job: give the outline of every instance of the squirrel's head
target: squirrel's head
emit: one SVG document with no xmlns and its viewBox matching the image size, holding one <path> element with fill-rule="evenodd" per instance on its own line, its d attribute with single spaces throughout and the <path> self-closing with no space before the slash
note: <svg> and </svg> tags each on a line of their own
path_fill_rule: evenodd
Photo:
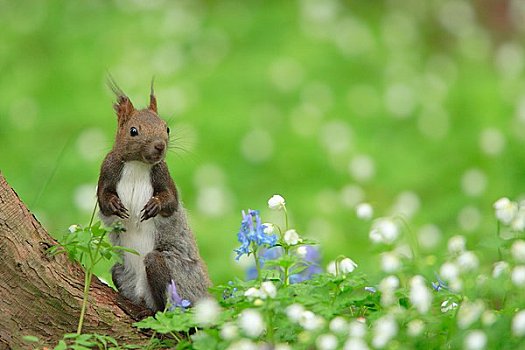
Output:
<svg viewBox="0 0 525 350">
<path fill-rule="evenodd" d="M 170 130 L 165 121 L 160 118 L 157 113 L 157 102 L 154 94 L 152 81 L 149 106 L 146 109 L 136 110 L 130 100 L 117 86 L 113 80 L 109 80 L 110 86 L 117 96 L 117 101 L 114 105 L 118 120 L 118 126 L 115 143 L 113 148 L 119 155 L 123 161 L 141 161 L 150 164 L 155 164 L 163 160 L 168 147 L 169 135 Z"/>
</svg>

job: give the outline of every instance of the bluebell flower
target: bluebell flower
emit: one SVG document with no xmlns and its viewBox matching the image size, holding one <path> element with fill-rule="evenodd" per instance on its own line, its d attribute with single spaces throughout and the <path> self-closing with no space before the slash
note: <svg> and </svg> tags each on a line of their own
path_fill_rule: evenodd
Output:
<svg viewBox="0 0 525 350">
<path fill-rule="evenodd" d="M 377 289 L 376 288 L 371 286 L 368 286 L 364 288 L 365 290 L 366 291 L 370 293 L 376 293 Z"/>
<path fill-rule="evenodd" d="M 303 257 L 304 262 L 303 266 L 305 265 L 309 266 L 304 270 L 297 274 L 292 274 L 289 279 L 291 284 L 298 283 L 309 280 L 316 274 L 322 273 L 322 269 L 320 265 L 320 254 L 318 249 L 313 246 L 308 245 L 301 247 L 303 252 L 299 255 Z"/>
<path fill-rule="evenodd" d="M 437 282 L 431 282 L 432 287 L 435 291 L 439 292 L 442 289 L 448 289 L 448 285 L 441 279 L 437 273 L 435 273 L 435 276 L 437 280 Z"/>
<path fill-rule="evenodd" d="M 187 308 L 191 305 L 191 302 L 185 299 L 181 299 L 183 298 L 178 294 L 176 285 L 173 279 L 168 286 L 168 302 L 170 306 L 168 310 L 172 311 L 176 308 L 186 309 Z"/>
<path fill-rule="evenodd" d="M 252 243 L 258 246 L 266 245 L 273 246 L 277 243 L 277 236 L 274 234 L 269 235 L 264 232 L 265 227 L 262 223 L 258 210 L 248 210 L 248 213 L 242 210 L 242 219 L 240 231 L 238 233 L 238 240 L 242 245 L 234 251 L 237 253 L 237 261 L 242 255 L 251 253 L 250 248 Z"/>
</svg>

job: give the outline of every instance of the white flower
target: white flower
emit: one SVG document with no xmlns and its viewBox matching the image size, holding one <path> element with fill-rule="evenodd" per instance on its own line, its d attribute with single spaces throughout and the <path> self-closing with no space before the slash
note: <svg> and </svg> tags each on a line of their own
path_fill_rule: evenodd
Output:
<svg viewBox="0 0 525 350">
<path fill-rule="evenodd" d="M 281 195 L 275 194 L 277 195 L 273 195 L 268 201 L 268 207 L 273 210 L 283 210 L 285 207 L 285 200 Z"/>
<path fill-rule="evenodd" d="M 290 229 L 285 232 L 283 238 L 286 244 L 291 245 L 295 245 L 302 241 L 295 229 Z"/>
<path fill-rule="evenodd" d="M 409 297 L 411 302 L 419 312 L 423 314 L 427 312 L 431 305 L 432 299 L 432 295 L 429 289 L 425 286 L 425 282 L 422 276 L 417 275 L 412 278 L 410 282 L 410 292 Z"/>
<path fill-rule="evenodd" d="M 386 252 L 381 254 L 381 268 L 383 272 L 388 273 L 393 273 L 397 271 L 401 268 L 401 262 L 397 254 L 392 252 Z"/>
<path fill-rule="evenodd" d="M 525 241 L 521 240 L 516 240 L 512 245 L 511 249 L 511 253 L 513 257 L 517 262 L 524 263 L 525 261 Z"/>
<path fill-rule="evenodd" d="M 494 263 L 494 265 L 492 275 L 493 278 L 497 278 L 499 277 L 504 273 L 508 273 L 509 269 L 509 265 L 507 262 L 503 261 L 501 261 Z"/>
<path fill-rule="evenodd" d="M 237 337 L 238 333 L 238 327 L 233 324 L 229 322 L 223 325 L 221 329 L 220 334 L 221 338 L 225 340 L 231 340 Z"/>
<path fill-rule="evenodd" d="M 337 270 L 336 267 L 336 262 L 334 261 L 329 262 L 327 266 L 327 272 L 335 276 L 337 273 L 342 274 L 347 274 L 353 272 L 358 265 L 351 259 L 349 258 L 345 258 L 343 259 L 337 263 Z"/>
<path fill-rule="evenodd" d="M 369 350 L 369 348 L 364 340 L 360 338 L 355 338 L 351 337 L 345 342 L 343 350 Z"/>
<path fill-rule="evenodd" d="M 283 343 L 279 343 L 281 344 L 276 344 L 274 348 L 272 349 L 275 350 L 292 350 L 291 346 L 287 344 Z"/>
<path fill-rule="evenodd" d="M 244 309 L 241 313 L 238 319 L 239 326 L 244 332 L 247 336 L 252 337 L 257 337 L 262 334 L 265 328 L 265 324 L 261 315 L 257 310 L 253 309 Z"/>
<path fill-rule="evenodd" d="M 230 346 L 226 349 L 229 350 L 257 350 L 259 349 L 257 345 L 250 340 L 248 339 L 241 339 L 237 341 L 229 345 Z"/>
<path fill-rule="evenodd" d="M 399 234 L 399 229 L 396 223 L 392 220 L 388 218 L 378 218 L 373 224 L 371 230 L 369 234 L 370 239 L 375 243 L 381 243 L 390 244 L 394 242 L 398 238 Z"/>
<path fill-rule="evenodd" d="M 395 291 L 399 286 L 399 279 L 394 275 L 390 275 L 381 280 L 381 281 L 379 285 L 379 290 L 383 293 L 390 291 Z"/>
<path fill-rule="evenodd" d="M 368 203 L 361 203 L 356 206 L 356 213 L 357 217 L 363 220 L 370 220 L 373 216 L 373 207 Z"/>
<path fill-rule="evenodd" d="M 296 250 L 297 254 L 301 257 L 303 258 L 307 255 L 308 251 L 307 247 L 303 245 L 303 246 L 298 247 Z"/>
<path fill-rule="evenodd" d="M 395 319 L 392 315 L 388 314 L 382 317 L 377 320 L 374 326 L 373 333 L 372 345 L 376 348 L 384 348 L 392 338 L 396 335 L 398 331 L 398 327 L 397 323 Z"/>
<path fill-rule="evenodd" d="M 336 262 L 334 261 L 330 261 L 328 264 L 326 269 L 328 273 L 329 273 L 335 276 L 337 272 L 336 269 Z"/>
<path fill-rule="evenodd" d="M 395 303 L 396 299 L 394 294 L 395 290 L 399 287 L 399 280 L 395 275 L 391 275 L 386 277 L 381 281 L 379 285 L 379 289 L 381 292 L 381 306 L 387 307 Z"/>
<path fill-rule="evenodd" d="M 349 258 L 345 258 L 341 260 L 339 264 L 339 269 L 342 274 L 347 274 L 353 272 L 358 265 L 351 259 Z"/>
<path fill-rule="evenodd" d="M 489 327 L 493 325 L 496 322 L 497 318 L 497 317 L 494 311 L 489 310 L 485 310 L 487 311 L 484 311 L 481 317 L 482 323 L 485 327 Z"/>
<path fill-rule="evenodd" d="M 221 310 L 219 305 L 215 299 L 209 298 L 204 298 L 197 301 L 194 308 L 194 314 L 195 320 L 199 325 L 204 326 L 209 326 L 214 324 L 217 320 Z"/>
<path fill-rule="evenodd" d="M 336 317 L 330 321 L 329 328 L 333 333 L 339 333 L 337 334 L 343 333 L 347 331 L 348 327 L 347 321 L 342 317 L 338 316 Z"/>
<path fill-rule="evenodd" d="M 458 278 L 450 282 L 449 287 L 450 291 L 454 292 L 455 293 L 460 293 L 462 290 L 463 284 L 462 280 Z"/>
<path fill-rule="evenodd" d="M 367 332 L 367 328 L 366 324 L 355 320 L 350 323 L 349 328 L 349 336 L 357 338 L 364 338 Z"/>
<path fill-rule="evenodd" d="M 333 350 L 337 347 L 338 343 L 337 338 L 332 334 L 323 334 L 318 337 L 316 341 L 317 349 L 322 350 Z"/>
<path fill-rule="evenodd" d="M 525 228 L 525 202 L 521 201 L 519 205 L 519 208 L 514 218 L 511 223 L 511 228 L 515 231 L 523 231 Z"/>
<path fill-rule="evenodd" d="M 277 293 L 277 290 L 273 282 L 269 281 L 264 281 L 266 282 L 262 282 L 260 290 L 262 298 L 264 299 L 269 298 L 275 298 Z"/>
<path fill-rule="evenodd" d="M 301 315 L 299 319 L 299 324 L 306 330 L 314 330 L 319 328 L 323 326 L 324 323 L 324 319 L 320 316 L 314 314 L 313 312 L 309 311 L 304 311 Z"/>
<path fill-rule="evenodd" d="M 525 286 L 525 265 L 520 265 L 515 267 L 514 267 L 513 271 L 512 269 L 511 279 L 515 286 L 521 287 Z"/>
<path fill-rule="evenodd" d="M 521 337 L 525 336 L 525 310 L 521 310 L 514 315 L 512 322 L 512 332 L 514 336 Z"/>
<path fill-rule="evenodd" d="M 457 316 L 458 325 L 462 330 L 467 328 L 479 319 L 481 315 L 484 310 L 484 306 L 483 301 L 479 300 L 472 302 L 467 300 L 463 301 L 458 311 Z"/>
<path fill-rule="evenodd" d="M 487 341 L 487 337 L 485 333 L 483 331 L 479 330 L 474 330 L 469 332 L 466 336 L 464 340 L 464 348 L 467 350 L 480 350 L 485 349 Z"/>
<path fill-rule="evenodd" d="M 289 319 L 293 322 L 297 322 L 300 320 L 301 316 L 305 310 L 303 306 L 303 305 L 295 303 L 296 304 L 292 304 L 285 309 L 286 313 Z"/>
<path fill-rule="evenodd" d="M 446 281 L 452 281 L 456 280 L 459 274 L 459 270 L 456 264 L 455 264 L 451 262 L 446 262 L 441 266 L 440 271 L 440 276 Z"/>
<path fill-rule="evenodd" d="M 449 299 L 442 302 L 441 307 L 441 312 L 444 313 L 448 312 L 448 311 L 456 309 L 458 306 L 459 305 L 455 302 L 451 302 L 451 300 Z"/>
<path fill-rule="evenodd" d="M 457 259 L 457 263 L 461 271 L 471 271 L 477 269 L 479 265 L 479 261 L 477 257 L 473 252 L 469 251 L 465 251 L 460 254 Z"/>
<path fill-rule="evenodd" d="M 74 224 L 70 226 L 69 227 L 68 229 L 70 233 L 73 233 L 80 229 L 79 225 Z"/>
<path fill-rule="evenodd" d="M 495 210 L 495 215 L 497 219 L 505 225 L 509 225 L 517 214 L 518 208 L 517 203 L 509 200 L 509 199 L 505 197 L 496 201 L 493 206 Z"/>
<path fill-rule="evenodd" d="M 464 251 L 466 246 L 466 240 L 464 236 L 458 235 L 450 238 L 448 242 L 448 249 L 449 253 L 454 255 L 460 253 Z"/>
<path fill-rule="evenodd" d="M 275 233 L 275 225 L 271 223 L 264 223 L 263 226 L 264 226 L 263 233 L 267 235 L 271 235 Z"/>
<path fill-rule="evenodd" d="M 244 296 L 248 298 L 250 300 L 252 300 L 263 297 L 262 296 L 262 294 L 260 290 L 254 287 L 250 287 L 249 289 L 245 291 Z"/>
<path fill-rule="evenodd" d="M 425 325 L 423 321 L 418 319 L 417 319 L 410 321 L 407 325 L 407 334 L 412 337 L 416 337 L 420 335 L 424 331 Z"/>
</svg>

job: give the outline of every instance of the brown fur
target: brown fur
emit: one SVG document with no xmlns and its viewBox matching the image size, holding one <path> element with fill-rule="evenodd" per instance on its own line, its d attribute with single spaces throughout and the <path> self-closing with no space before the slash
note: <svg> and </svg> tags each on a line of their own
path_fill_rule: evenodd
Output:
<svg viewBox="0 0 525 350">
<path fill-rule="evenodd" d="M 116 264 L 112 270 L 114 283 L 122 294 L 137 303 L 144 303 L 154 311 L 161 310 L 165 307 L 167 284 L 174 279 L 181 297 L 193 302 L 207 295 L 207 288 L 211 285 L 206 267 L 199 254 L 193 234 L 188 226 L 184 209 L 179 201 L 177 190 L 164 159 L 168 146 L 169 138 L 167 125 L 157 114 L 157 102 L 152 87 L 148 109 L 136 110 L 128 97 L 118 88 L 114 82 L 110 81 L 113 90 L 117 95 L 117 102 L 114 106 L 118 120 L 118 127 L 113 148 L 103 161 L 100 174 L 97 193 L 101 216 L 107 225 L 122 219 L 124 224 L 131 222 L 130 213 L 119 197 L 117 190 L 125 165 L 131 162 L 140 162 L 150 166 L 149 176 L 153 193 L 152 197 L 145 204 L 141 212 L 140 223 L 152 219 L 154 224 L 153 232 L 146 232 L 150 240 L 154 236 L 155 244 L 153 250 L 141 257 L 144 267 L 149 290 L 145 296 L 137 295 L 136 286 L 140 279 L 134 271 L 128 266 L 125 257 L 122 264 Z M 113 243 L 119 245 L 125 239 L 126 232 L 112 234 Z"/>
</svg>

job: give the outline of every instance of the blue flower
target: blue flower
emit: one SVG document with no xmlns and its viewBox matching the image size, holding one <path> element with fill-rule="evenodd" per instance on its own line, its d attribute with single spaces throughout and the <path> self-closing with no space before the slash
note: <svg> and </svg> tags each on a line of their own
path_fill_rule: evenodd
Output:
<svg viewBox="0 0 525 350">
<path fill-rule="evenodd" d="M 439 292 L 442 289 L 448 289 L 448 285 L 441 279 L 437 273 L 435 273 L 435 276 L 437 280 L 437 282 L 431 282 L 432 287 L 435 291 Z"/>
<path fill-rule="evenodd" d="M 191 305 L 191 302 L 185 299 L 181 299 L 183 298 L 178 294 L 176 285 L 173 279 L 171 282 L 168 286 L 168 302 L 170 306 L 168 310 L 172 311 L 176 308 L 186 309 L 187 308 Z"/>
<path fill-rule="evenodd" d="M 234 251 L 237 253 L 237 261 L 242 255 L 251 253 L 250 248 L 252 243 L 258 246 L 266 245 L 273 246 L 277 243 L 277 236 L 274 234 L 269 235 L 264 233 L 265 225 L 263 225 L 258 210 L 248 210 L 248 213 L 242 210 L 242 219 L 240 231 L 238 233 L 238 240 L 242 245 Z"/>
<path fill-rule="evenodd" d="M 303 260 L 302 266 L 306 266 L 308 267 L 298 274 L 292 274 L 290 277 L 290 283 L 294 284 L 309 280 L 316 274 L 322 273 L 322 269 L 320 266 L 320 253 L 318 249 L 313 246 L 308 245 L 301 247 L 305 251 L 299 256 L 302 256 Z"/>
</svg>

